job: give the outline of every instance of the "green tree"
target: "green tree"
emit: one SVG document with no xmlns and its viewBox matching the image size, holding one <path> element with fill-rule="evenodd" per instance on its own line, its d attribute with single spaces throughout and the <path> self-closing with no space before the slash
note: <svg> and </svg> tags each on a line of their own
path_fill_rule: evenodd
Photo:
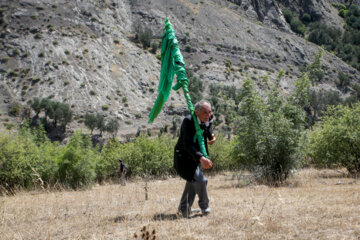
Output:
<svg viewBox="0 0 360 240">
<path fill-rule="evenodd" d="M 105 117 L 102 115 L 98 113 L 96 115 L 96 122 L 97 122 L 96 126 L 97 128 L 100 132 L 100 136 L 102 136 L 103 131 L 106 131 Z"/>
<path fill-rule="evenodd" d="M 57 174 L 58 180 L 64 185 L 75 189 L 90 186 L 92 185 L 94 180 L 96 177 L 96 171 L 95 173 L 96 164 L 100 159 L 100 155 L 95 147 L 93 148 L 90 136 L 82 134 L 80 131 L 76 131 L 71 137 L 69 143 L 65 147 L 59 156 L 57 160 L 58 171 Z"/>
<path fill-rule="evenodd" d="M 95 115 L 94 114 L 86 113 L 85 116 L 84 124 L 91 130 L 91 135 L 93 134 L 93 130 L 96 128 L 97 124 L 97 119 Z"/>
<path fill-rule="evenodd" d="M 36 115 L 36 117 L 38 117 L 40 112 L 41 112 L 42 109 L 41 102 L 40 98 L 34 97 L 36 98 L 34 98 L 30 101 L 30 105 L 31 107 L 34 111 Z"/>
<path fill-rule="evenodd" d="M 235 158 L 238 159 L 240 166 L 244 167 L 251 171 L 257 179 L 268 183 L 281 182 L 287 179 L 290 173 L 290 170 L 296 167 L 298 163 L 296 157 L 297 152 L 304 115 L 301 109 L 288 103 L 280 94 L 276 84 L 271 90 L 268 97 L 268 102 L 264 102 L 259 96 L 249 79 L 244 82 L 243 100 L 241 104 L 241 111 L 242 115 L 236 124 L 236 138 L 233 153 Z"/>
<path fill-rule="evenodd" d="M 119 123 L 117 119 L 113 118 L 114 119 L 111 119 L 107 122 L 106 127 L 106 131 L 110 133 L 111 134 L 113 138 L 115 138 L 117 133 L 119 129 Z"/>
<path fill-rule="evenodd" d="M 339 105 L 335 107 L 331 107 L 324 116 L 322 122 L 318 124 L 315 130 L 310 134 L 311 148 L 311 154 L 313 163 L 320 167 L 342 166 L 346 167 L 351 174 L 359 174 L 360 172 L 360 114 L 360 104 L 358 103 L 352 107 Z"/>
</svg>

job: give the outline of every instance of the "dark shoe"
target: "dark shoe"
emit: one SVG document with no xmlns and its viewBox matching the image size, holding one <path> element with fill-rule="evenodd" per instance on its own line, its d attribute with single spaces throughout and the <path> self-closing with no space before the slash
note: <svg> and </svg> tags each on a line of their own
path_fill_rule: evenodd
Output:
<svg viewBox="0 0 360 240">
<path fill-rule="evenodd" d="M 207 215 L 211 213 L 211 209 L 208 207 L 204 209 L 201 209 L 201 211 L 203 215 Z"/>
</svg>

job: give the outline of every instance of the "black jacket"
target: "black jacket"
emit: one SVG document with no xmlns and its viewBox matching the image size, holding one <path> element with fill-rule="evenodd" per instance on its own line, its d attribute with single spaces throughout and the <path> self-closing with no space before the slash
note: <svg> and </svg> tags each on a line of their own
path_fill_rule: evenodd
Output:
<svg viewBox="0 0 360 240">
<path fill-rule="evenodd" d="M 200 150 L 200 147 L 198 141 L 194 142 L 195 130 L 194 120 L 190 114 L 184 118 L 181 127 L 180 135 L 177 144 L 175 145 L 174 160 L 174 167 L 179 175 L 183 178 L 188 181 L 192 181 L 197 167 L 200 163 L 200 159 L 203 155 Z M 205 139 L 205 145 L 207 153 L 208 153 L 207 139 L 211 140 L 212 136 L 211 122 L 209 126 L 205 126 L 199 125 L 204 130 L 203 134 Z"/>
</svg>

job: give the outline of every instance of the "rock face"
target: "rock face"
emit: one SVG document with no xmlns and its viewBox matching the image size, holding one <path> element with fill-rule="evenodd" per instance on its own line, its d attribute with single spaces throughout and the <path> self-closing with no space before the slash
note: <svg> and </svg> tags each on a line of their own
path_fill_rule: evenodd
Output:
<svg viewBox="0 0 360 240">
<path fill-rule="evenodd" d="M 193 71 L 203 81 L 205 88 L 204 95 L 207 96 L 207 86 L 211 83 L 230 85 L 240 88 L 247 75 L 260 78 L 265 75 L 274 80 L 281 69 L 288 72 L 282 83 L 284 94 L 291 92 L 293 82 L 299 73 L 298 67 L 311 63 L 319 47 L 294 34 L 290 29 L 281 12 L 281 8 L 289 8 L 297 14 L 309 13 L 312 17 L 326 21 L 333 25 L 341 27 L 343 23 L 330 1 L 320 0 L 242 0 L 209 0 L 205 1 L 191 0 L 73 0 L 44 0 L 40 2 L 35 0 L 9 1 L 0 2 L 1 33 L 0 38 L 0 69 L 1 91 L 5 93 L 1 98 L 0 110 L 4 119 L 5 99 L 9 102 L 18 102 L 24 105 L 34 97 L 50 97 L 55 101 L 69 103 L 77 117 L 89 112 L 99 112 L 106 116 L 118 118 L 121 122 L 121 135 L 135 133 L 140 128 L 158 128 L 172 121 L 172 114 L 182 112 L 186 109 L 184 99 L 181 92 L 172 92 L 164 110 L 154 124 L 147 126 L 147 115 L 155 100 L 160 70 L 160 62 L 155 55 L 134 41 L 136 26 L 152 29 L 155 42 L 160 42 L 165 18 L 169 16 L 178 38 L 187 67 Z M 322 59 L 325 72 L 325 82 L 329 87 L 334 88 L 334 81 L 339 71 L 354 75 L 353 81 L 359 81 L 359 73 L 332 54 L 325 52 Z M 230 62 L 233 71 L 228 71 L 225 61 Z"/>
</svg>

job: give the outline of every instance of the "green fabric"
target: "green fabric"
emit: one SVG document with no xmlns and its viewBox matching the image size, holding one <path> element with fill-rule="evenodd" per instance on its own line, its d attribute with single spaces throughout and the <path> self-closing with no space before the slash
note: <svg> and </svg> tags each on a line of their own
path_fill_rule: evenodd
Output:
<svg viewBox="0 0 360 240">
<path fill-rule="evenodd" d="M 208 158 L 208 156 L 205 145 L 205 140 L 203 136 L 203 131 L 200 127 L 198 123 L 197 118 L 194 112 L 194 107 L 192 103 L 191 98 L 189 94 L 188 85 L 189 81 L 186 76 L 186 72 L 185 67 L 186 65 L 184 61 L 178 45 L 178 41 L 176 38 L 175 33 L 170 22 L 168 18 L 166 18 L 164 31 L 162 38 L 161 57 L 161 69 L 160 80 L 158 90 L 158 95 L 154 105 L 149 115 L 148 123 L 152 123 L 161 111 L 165 102 L 167 101 L 170 94 L 172 84 L 175 73 L 177 76 L 177 82 L 172 89 L 176 91 L 181 88 L 183 89 L 186 101 L 191 114 L 194 120 L 196 134 L 194 138 L 194 143 L 197 139 L 200 146 L 200 150 L 205 157 Z"/>
</svg>

